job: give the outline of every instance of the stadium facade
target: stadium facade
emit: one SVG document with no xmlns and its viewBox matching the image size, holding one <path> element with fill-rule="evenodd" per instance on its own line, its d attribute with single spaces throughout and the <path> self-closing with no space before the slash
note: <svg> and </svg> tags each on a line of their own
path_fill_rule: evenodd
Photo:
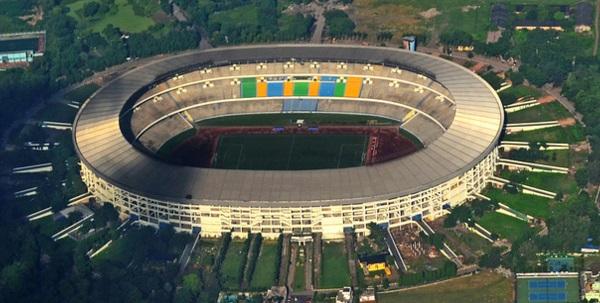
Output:
<svg viewBox="0 0 600 303">
<path fill-rule="evenodd" d="M 275 237 L 282 233 L 301 235 L 321 232 L 324 238 L 342 238 L 345 230 L 352 229 L 361 234 L 371 221 L 393 227 L 424 218 L 434 218 L 443 215 L 447 209 L 463 203 L 484 188 L 496 168 L 497 146 L 504 119 L 502 106 L 494 90 L 482 79 L 459 65 L 436 57 L 397 49 L 356 46 L 294 44 L 236 47 L 199 51 L 166 57 L 128 72 L 102 88 L 83 105 L 75 120 L 73 135 L 77 152 L 81 160 L 82 177 L 89 190 L 99 201 L 112 203 L 121 213 L 151 225 L 169 224 L 182 231 L 200 230 L 203 235 L 215 236 L 228 231 L 239 237 L 251 233 L 261 233 L 266 237 Z M 155 154 L 166 142 L 194 127 L 195 123 L 209 118 L 242 114 L 283 112 L 312 112 L 374 115 L 393 119 L 423 143 L 424 148 L 407 156 L 371 166 L 297 171 L 235 170 L 179 166 L 160 160 Z"/>
</svg>

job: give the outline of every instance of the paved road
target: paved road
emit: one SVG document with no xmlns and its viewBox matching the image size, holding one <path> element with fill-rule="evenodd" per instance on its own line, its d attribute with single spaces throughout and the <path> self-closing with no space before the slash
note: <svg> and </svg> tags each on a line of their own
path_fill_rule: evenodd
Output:
<svg viewBox="0 0 600 303">
<path fill-rule="evenodd" d="M 509 64 L 504 62 L 497 58 L 476 55 L 472 58 L 468 58 L 468 54 L 464 53 L 455 52 L 451 55 L 454 57 L 472 61 L 479 62 L 492 66 L 494 70 L 499 71 L 506 71 L 511 69 L 513 67 Z M 431 48 L 422 46 L 418 46 L 418 51 L 435 55 L 439 56 L 443 54 L 438 48 Z"/>
<path fill-rule="evenodd" d="M 322 34 L 324 29 L 326 18 L 325 20 L 324 11 L 324 7 L 320 5 L 319 5 L 315 8 L 314 15 L 316 20 L 315 21 L 315 29 L 312 35 L 310 43 L 321 43 L 322 39 Z"/>
<path fill-rule="evenodd" d="M 314 287 L 312 277 L 313 279 L 313 247 L 312 243 L 306 243 L 304 247 L 305 261 L 305 290 L 311 291 Z"/>
<path fill-rule="evenodd" d="M 299 244 L 297 243 L 292 243 L 291 245 L 291 249 L 289 266 L 288 273 L 287 282 L 286 284 L 289 289 L 293 289 L 294 280 L 295 278 L 296 264 L 296 260 L 298 256 Z"/>
<path fill-rule="evenodd" d="M 313 236 L 314 241 L 313 244 L 313 287 L 318 290 L 320 283 L 321 264 L 322 254 L 322 243 L 321 238 L 322 238 L 320 233 L 318 233 Z"/>
<path fill-rule="evenodd" d="M 284 235 L 284 239 L 283 240 L 280 260 L 281 260 L 279 271 L 279 275 L 278 284 L 282 286 L 286 284 L 286 280 L 288 275 L 288 268 L 290 257 L 290 235 Z"/>
<path fill-rule="evenodd" d="M 348 267 L 350 271 L 351 277 L 351 283 L 352 287 L 357 287 L 358 285 L 358 281 L 357 274 L 356 270 L 357 266 L 355 258 L 355 253 L 354 246 L 355 248 L 354 238 L 352 233 L 345 233 L 345 248 L 347 257 Z"/>
<path fill-rule="evenodd" d="M 600 27 L 600 20 L 599 22 L 600 14 L 600 0 L 596 0 L 596 11 L 595 15 L 594 28 L 595 40 L 593 48 L 593 57 L 597 56 L 598 48 L 600 41 L 600 31 L 599 33 Z"/>
</svg>

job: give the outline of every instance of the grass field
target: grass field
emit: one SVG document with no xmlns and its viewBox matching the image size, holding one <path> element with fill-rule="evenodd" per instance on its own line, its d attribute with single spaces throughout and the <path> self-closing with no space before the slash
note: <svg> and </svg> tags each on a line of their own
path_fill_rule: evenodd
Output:
<svg viewBox="0 0 600 303">
<path fill-rule="evenodd" d="M 296 262 L 294 279 L 293 288 L 296 291 L 301 291 L 305 289 L 305 256 L 301 251 L 301 249 L 299 249 L 297 258 Z"/>
<path fill-rule="evenodd" d="M 513 302 L 512 289 L 512 282 L 503 276 L 492 272 L 485 271 L 475 275 L 462 277 L 438 283 L 434 285 L 420 287 L 403 291 L 390 293 L 381 293 L 376 296 L 379 303 L 428 303 L 432 302 L 441 303 L 506 303 Z"/>
<path fill-rule="evenodd" d="M 83 102 L 88 98 L 96 91 L 98 90 L 100 86 L 94 83 L 89 83 L 91 84 L 86 84 L 79 87 L 70 91 L 63 96 L 66 100 L 78 102 L 82 103 Z"/>
<path fill-rule="evenodd" d="M 564 193 L 575 193 L 579 190 L 575 181 L 573 178 L 567 175 L 557 173 L 535 172 L 524 171 L 517 173 L 516 172 L 502 171 L 500 175 L 504 178 L 509 179 L 513 175 L 518 174 L 525 177 L 523 184 L 551 191 L 556 192 L 560 191 Z"/>
<path fill-rule="evenodd" d="M 529 228 L 528 224 L 525 222 L 506 215 L 495 212 L 488 212 L 481 217 L 478 223 L 490 232 L 498 234 L 500 238 L 505 238 L 512 242 L 524 236 Z"/>
<path fill-rule="evenodd" d="M 508 123 L 520 123 L 531 122 L 552 121 L 567 118 L 573 116 L 558 102 L 552 102 L 550 103 L 544 104 L 525 109 L 515 112 L 507 114 L 507 119 Z"/>
<path fill-rule="evenodd" d="M 263 240 L 262 247 L 259 255 L 257 260 L 255 270 L 250 284 L 252 289 L 262 289 L 262 290 L 270 288 L 274 283 L 277 269 L 276 264 L 278 258 L 277 253 L 277 241 Z"/>
<path fill-rule="evenodd" d="M 515 102 L 522 97 L 529 97 L 538 98 L 542 94 L 536 89 L 528 86 L 522 85 L 511 87 L 499 93 L 499 97 L 504 105 L 509 105 Z"/>
<path fill-rule="evenodd" d="M 245 257 L 243 254 L 244 250 L 245 242 L 244 240 L 232 240 L 230 243 L 226 253 L 225 258 L 221 266 L 221 282 L 225 290 L 226 289 L 239 289 L 240 285 L 241 277 L 241 268 L 243 261 Z"/>
<path fill-rule="evenodd" d="M 579 124 L 574 126 L 566 127 L 564 128 L 560 126 L 537 130 L 523 132 L 519 132 L 506 135 L 502 140 L 513 141 L 519 141 L 538 142 L 543 141 L 553 143 L 574 143 L 579 142 L 585 139 L 583 128 Z"/>
<path fill-rule="evenodd" d="M 450 246 L 453 246 L 453 248 L 458 249 L 458 247 L 454 247 L 453 242 L 462 243 L 472 252 L 478 255 L 481 255 L 488 252 L 492 247 L 491 243 L 476 234 L 472 232 L 461 232 L 451 229 L 447 229 L 443 232 Z"/>
<path fill-rule="evenodd" d="M 35 118 L 40 121 L 46 121 L 59 122 L 72 123 L 74 120 L 77 113 L 77 109 L 71 107 L 63 104 L 57 103 L 52 103 L 47 106 L 37 114 Z"/>
<path fill-rule="evenodd" d="M 356 31 L 368 33 L 370 41 L 374 41 L 378 33 L 387 32 L 394 34 L 392 42 L 399 42 L 402 36 L 408 33 L 425 35 L 431 37 L 448 30 L 461 30 L 472 34 L 475 39 L 484 42 L 486 38 L 487 31 L 490 27 L 490 12 L 493 1 L 479 0 L 446 0 L 442 1 L 400 0 L 354 0 L 350 12 L 351 17 L 357 25 Z M 542 3 L 546 5 L 559 4 L 573 4 L 577 0 L 549 0 Z M 524 4 L 531 3 L 540 4 L 540 0 L 508 0 L 507 4 Z M 429 18 L 419 15 L 431 9 L 435 9 L 439 13 L 436 17 Z"/>
<path fill-rule="evenodd" d="M 543 153 L 548 159 L 541 159 L 533 162 L 544 164 L 560 166 L 565 167 L 571 167 L 571 150 L 551 150 L 549 151 L 544 151 Z"/>
<path fill-rule="evenodd" d="M 192 137 L 196 134 L 196 129 L 192 128 L 180 133 L 171 138 L 162 145 L 160 147 L 156 153 L 159 156 L 166 157 L 170 155 L 177 146 Z"/>
<path fill-rule="evenodd" d="M 191 260 L 191 264 L 193 268 L 197 268 L 208 269 L 212 267 L 219 249 L 220 244 L 220 240 L 212 239 L 201 239 L 198 243 Z"/>
<path fill-rule="evenodd" d="M 350 286 L 350 276 L 347 259 L 343 243 L 325 243 L 324 241 L 322 249 L 322 268 L 320 280 L 320 288 L 340 288 L 346 286 Z"/>
<path fill-rule="evenodd" d="M 584 270 L 598 272 L 600 269 L 600 255 L 595 254 L 597 255 L 587 255 L 584 257 L 583 266 Z"/>
<path fill-rule="evenodd" d="M 216 157 L 213 167 L 231 169 L 254 169 L 291 170 L 333 168 L 360 166 L 363 162 L 363 154 L 366 148 L 368 136 L 364 135 L 341 134 L 337 135 L 299 135 L 295 134 L 289 135 L 251 135 L 246 134 L 242 135 L 229 135 L 221 136 L 219 140 Z"/>
<path fill-rule="evenodd" d="M 115 0 L 116 8 L 108 12 L 100 18 L 95 20 L 85 20 L 80 13 L 86 3 L 92 2 L 94 0 L 79 0 L 66 6 L 70 9 L 69 14 L 83 25 L 83 28 L 88 28 L 94 32 L 102 32 L 106 26 L 110 24 L 121 29 L 122 31 L 130 33 L 136 33 L 144 31 L 156 23 L 149 17 L 136 15 L 133 10 L 133 7 L 129 4 L 127 0 Z"/>
<path fill-rule="evenodd" d="M 553 150 L 541 151 L 542 159 L 537 159 L 533 160 L 527 159 L 521 159 L 517 157 L 511 156 L 510 153 L 504 152 L 502 153 L 502 157 L 517 160 L 531 161 L 537 163 L 565 167 L 569 167 L 577 162 L 581 156 L 577 153 L 573 151 L 566 149 L 568 150 Z M 585 152 L 580 152 L 585 158 L 586 154 Z"/>
<path fill-rule="evenodd" d="M 305 113 L 283 114 L 278 113 L 276 114 L 266 114 L 240 115 L 212 118 L 196 122 L 197 125 L 202 126 L 278 126 L 295 125 L 297 120 L 302 119 L 306 125 L 317 124 L 323 125 L 328 124 L 342 125 L 346 124 L 353 125 L 366 125 L 375 122 L 380 125 L 385 124 L 389 125 L 396 124 L 400 124 L 397 121 L 380 117 L 365 115 L 331 114 L 315 113 Z"/>
<path fill-rule="evenodd" d="M 483 194 L 492 199 L 508 206 L 519 212 L 538 218 L 548 218 L 551 213 L 551 209 L 553 201 L 549 199 L 537 196 L 527 194 L 519 193 L 516 194 L 508 193 L 502 190 L 494 188 L 491 188 L 486 191 Z"/>
</svg>

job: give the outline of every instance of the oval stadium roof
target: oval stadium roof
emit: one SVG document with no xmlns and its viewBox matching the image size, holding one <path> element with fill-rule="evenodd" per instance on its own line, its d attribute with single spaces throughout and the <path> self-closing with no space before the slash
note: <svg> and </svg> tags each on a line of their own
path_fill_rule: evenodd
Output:
<svg viewBox="0 0 600 303">
<path fill-rule="evenodd" d="M 437 57 L 397 49 L 373 47 L 331 45 L 288 44 L 284 45 L 265 45 L 224 48 L 190 52 L 161 58 L 130 71 L 103 87 L 83 105 L 75 121 L 73 132 L 76 149 L 82 162 L 101 178 L 127 191 L 151 198 L 174 202 L 213 205 L 238 205 L 262 207 L 295 206 L 312 206 L 355 203 L 394 198 L 417 192 L 445 182 L 471 169 L 494 149 L 500 135 L 504 118 L 503 108 L 495 92 L 485 81 L 462 66 Z M 230 62 L 291 59 L 304 60 L 355 61 L 383 64 L 392 62 L 417 68 L 432 75 L 451 92 L 456 103 L 456 112 L 454 120 L 446 132 L 424 149 L 402 158 L 371 166 L 336 169 L 289 171 L 233 170 L 179 166 L 163 162 L 143 152 L 128 141 L 121 131 L 119 118 L 122 110 L 133 94 L 166 74 L 193 65 L 222 65 Z"/>
</svg>

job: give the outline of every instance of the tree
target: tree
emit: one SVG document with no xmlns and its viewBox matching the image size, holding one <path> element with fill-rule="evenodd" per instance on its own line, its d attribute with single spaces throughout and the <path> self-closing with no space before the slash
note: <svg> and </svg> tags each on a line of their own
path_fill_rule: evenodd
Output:
<svg viewBox="0 0 600 303">
<path fill-rule="evenodd" d="M 190 292 L 193 296 L 197 296 L 199 294 L 203 287 L 202 283 L 200 279 L 197 274 L 193 273 L 191 273 L 184 276 L 182 284 L 183 288 L 184 289 Z"/>
<path fill-rule="evenodd" d="M 84 17 L 91 17 L 95 15 L 99 12 L 100 8 L 100 4 L 98 2 L 92 1 L 93 2 L 88 2 L 84 5 L 83 9 L 83 13 Z"/>
<path fill-rule="evenodd" d="M 553 19 L 557 21 L 561 21 L 565 19 L 565 14 L 563 12 L 559 11 L 558 11 L 553 14 Z"/>
<path fill-rule="evenodd" d="M 384 277 L 382 281 L 382 285 L 384 289 L 388 289 L 390 285 L 390 283 L 387 277 Z"/>
<path fill-rule="evenodd" d="M 450 213 L 446 218 L 444 221 L 444 227 L 452 227 L 456 226 L 456 224 L 460 222 L 465 223 L 469 221 L 472 217 L 471 211 L 468 206 L 463 204 L 452 209 Z"/>
<path fill-rule="evenodd" d="M 325 12 L 326 23 L 329 35 L 333 37 L 341 37 L 350 35 L 354 31 L 355 27 L 354 23 L 345 12 L 340 10 L 335 9 Z"/>
<path fill-rule="evenodd" d="M 497 247 L 493 247 L 490 251 L 482 256 L 479 262 L 480 267 L 494 268 L 498 267 L 501 263 L 502 259 L 501 253 L 501 249 Z"/>
<path fill-rule="evenodd" d="M 509 77 L 512 82 L 512 85 L 515 86 L 521 85 L 524 81 L 524 77 L 520 72 L 516 72 L 512 71 L 514 72 L 510 72 Z"/>
<path fill-rule="evenodd" d="M 374 241 L 377 245 L 379 249 L 382 249 L 386 247 L 385 240 L 385 236 L 384 231 L 382 227 L 373 222 L 367 223 L 367 227 L 370 232 L 369 238 Z"/>
<path fill-rule="evenodd" d="M 575 174 L 575 178 L 576 182 L 580 188 L 582 188 L 586 187 L 589 178 L 588 171 L 586 168 L 582 168 L 578 170 L 577 170 Z"/>
<path fill-rule="evenodd" d="M 448 46 L 458 46 L 473 45 L 473 39 L 472 35 L 466 32 L 459 30 L 454 30 L 450 31 L 443 32 L 440 36 L 440 42 L 441 42 Z"/>
<path fill-rule="evenodd" d="M 18 296 L 20 294 L 27 288 L 27 282 L 30 272 L 30 268 L 26 264 L 17 261 L 3 268 L 0 272 L 0 290 L 3 290 L 8 295 Z"/>
</svg>

